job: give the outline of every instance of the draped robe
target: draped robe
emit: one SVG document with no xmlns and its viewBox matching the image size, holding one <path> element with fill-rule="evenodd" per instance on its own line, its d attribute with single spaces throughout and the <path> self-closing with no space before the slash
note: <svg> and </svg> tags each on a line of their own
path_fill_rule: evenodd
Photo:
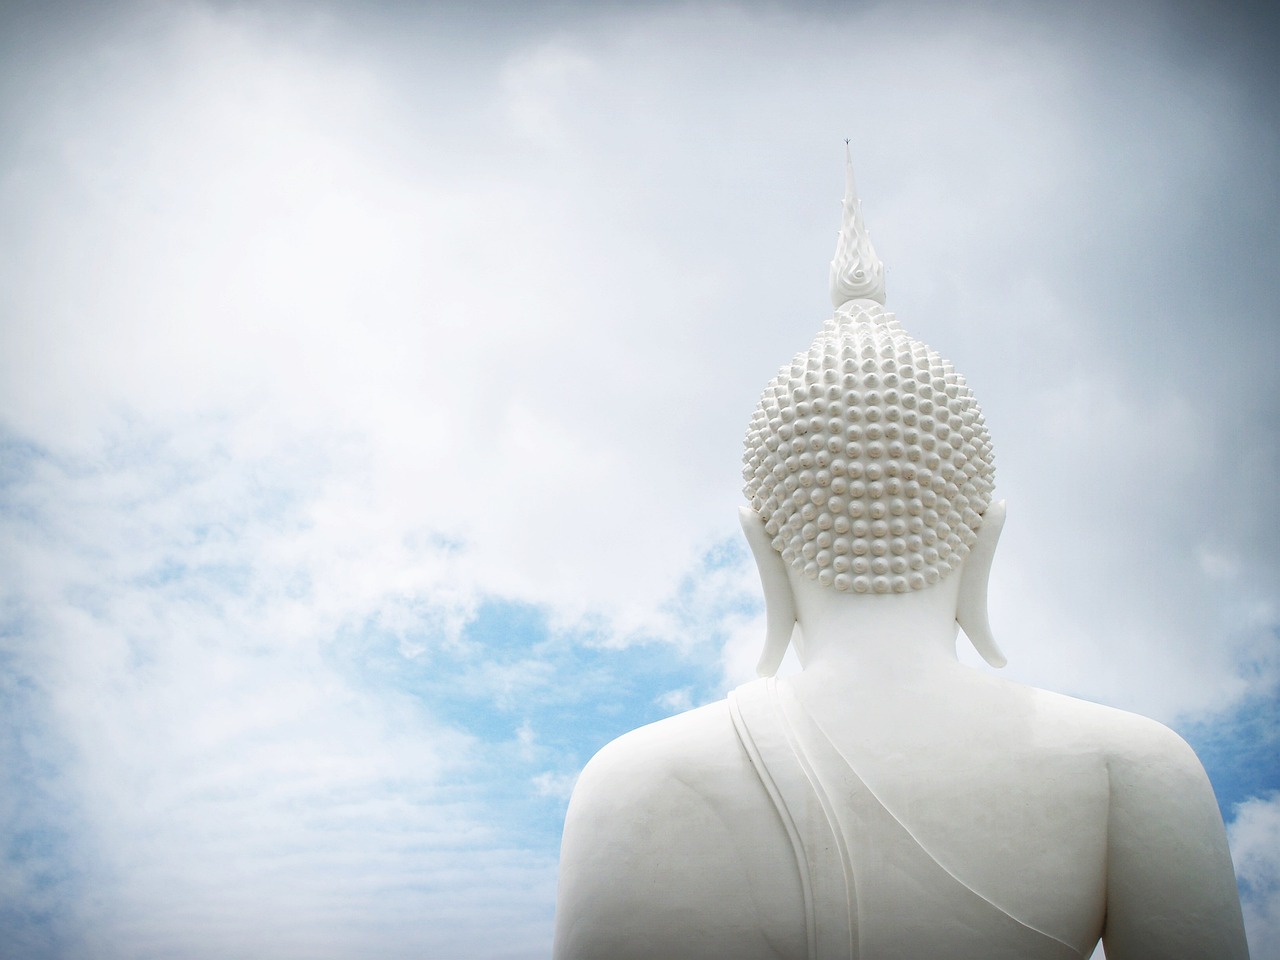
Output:
<svg viewBox="0 0 1280 960">
<path fill-rule="evenodd" d="M 891 813 L 793 695 L 771 677 L 743 685 L 729 695 L 729 710 L 738 736 L 787 831 L 801 875 L 809 960 L 1080 960 L 1085 956 L 1052 931 L 1036 929 L 967 885 L 960 869 L 946 866 L 914 837 L 909 826 Z"/>
</svg>

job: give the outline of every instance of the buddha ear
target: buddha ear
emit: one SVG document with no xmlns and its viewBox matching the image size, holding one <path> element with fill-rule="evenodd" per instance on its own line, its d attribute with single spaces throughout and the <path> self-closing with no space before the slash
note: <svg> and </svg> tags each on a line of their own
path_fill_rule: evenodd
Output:
<svg viewBox="0 0 1280 960">
<path fill-rule="evenodd" d="M 773 548 L 771 539 L 760 516 L 752 508 L 743 506 L 739 511 L 740 522 L 756 562 L 765 598 L 767 628 L 764 648 L 757 666 L 757 674 L 762 677 L 775 676 L 788 647 L 796 621 L 795 601 L 782 558 Z"/>
<path fill-rule="evenodd" d="M 989 665 L 999 668 L 1006 665 L 1007 659 L 996 644 L 989 624 L 987 598 L 989 574 L 993 557 L 1006 517 L 1006 502 L 1002 500 L 989 505 L 982 517 L 976 540 L 963 564 L 957 604 L 956 620 L 977 651 Z"/>
</svg>

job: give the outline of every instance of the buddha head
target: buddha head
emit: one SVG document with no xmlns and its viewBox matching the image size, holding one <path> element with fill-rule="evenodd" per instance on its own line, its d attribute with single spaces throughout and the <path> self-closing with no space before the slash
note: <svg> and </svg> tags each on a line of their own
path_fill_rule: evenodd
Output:
<svg viewBox="0 0 1280 960">
<path fill-rule="evenodd" d="M 831 291 L 835 312 L 807 350 L 795 356 L 766 387 L 748 425 L 744 456 L 744 492 L 751 506 L 742 516 L 773 607 L 764 566 L 778 561 L 761 553 L 764 545 L 795 573 L 834 591 L 852 594 L 905 594 L 929 588 L 962 569 L 988 514 L 994 483 L 992 446 L 980 408 L 962 376 L 929 346 L 911 337 L 885 308 L 884 270 L 865 228 L 848 155 L 841 231 L 831 269 Z M 773 673 L 790 638 L 790 628 L 770 610 L 771 630 L 760 672 Z M 1003 658 L 977 623 L 960 624 L 989 662 L 1002 666 Z M 961 608 L 980 608 L 981 625 L 985 627 L 985 567 L 979 597 L 964 596 Z"/>
</svg>

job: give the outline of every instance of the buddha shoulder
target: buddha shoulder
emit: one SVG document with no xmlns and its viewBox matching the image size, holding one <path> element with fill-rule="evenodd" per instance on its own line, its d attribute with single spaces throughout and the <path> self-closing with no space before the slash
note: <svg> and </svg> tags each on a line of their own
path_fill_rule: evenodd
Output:
<svg viewBox="0 0 1280 960">
<path fill-rule="evenodd" d="M 731 848 L 741 841 L 744 824 L 731 818 L 758 810 L 760 817 L 771 815 L 772 806 L 734 730 L 727 701 L 721 701 L 629 731 L 601 749 L 584 768 L 574 792 L 567 816 L 566 832 L 606 830 L 622 853 L 629 847 L 643 847 L 645 857 L 662 856 L 667 845 L 675 857 L 686 856 L 689 842 L 712 849 Z"/>
<path fill-rule="evenodd" d="M 736 741 L 726 701 L 720 701 L 628 731 L 602 747 L 584 768 L 575 791 L 575 804 L 588 802 L 601 790 L 611 795 L 611 804 L 658 799 L 646 795 L 655 790 L 661 793 L 673 782 L 686 782 L 703 774 L 709 764 L 719 763 Z"/>
<path fill-rule="evenodd" d="M 1169 837 L 1194 830 L 1196 836 L 1210 837 L 1215 848 L 1226 844 L 1221 817 L 1208 777 L 1193 749 L 1173 730 L 1159 722 L 1137 714 L 1044 691 L 1036 691 L 1038 711 L 1047 722 L 1039 728 L 1045 739 L 1056 740 L 1059 752 L 1085 751 L 1096 755 L 1105 765 L 1108 788 L 1109 828 L 1113 854 L 1129 845 L 1132 850 L 1166 845 Z"/>
<path fill-rule="evenodd" d="M 1072 746 L 1088 746 L 1105 758 L 1113 776 L 1128 771 L 1164 767 L 1193 770 L 1203 776 L 1199 762 L 1189 745 L 1175 732 L 1164 724 L 1135 713 L 1035 688 L 1034 693 L 1036 713 L 1045 721 L 1042 731 L 1053 729 Z"/>
<path fill-rule="evenodd" d="M 1114 960 L 1156 960 L 1167 957 L 1247 958 L 1235 879 L 1220 811 L 1206 773 L 1191 747 L 1175 732 L 1154 720 L 1111 708 L 1076 701 L 1075 714 L 1092 733 L 1106 762 L 1108 778 L 1106 952 Z"/>
<path fill-rule="evenodd" d="M 800 887 L 789 842 L 736 734 L 725 700 L 629 732 L 605 746 L 584 768 L 567 812 L 561 858 L 555 954 L 557 960 L 584 957 L 774 957 L 791 955 L 787 941 L 803 955 L 805 936 Z M 708 897 L 714 896 L 715 910 L 707 910 Z"/>
<path fill-rule="evenodd" d="M 1134 829 L 1138 825 L 1129 821 L 1129 813 L 1139 820 L 1151 825 L 1164 818 L 1166 827 L 1190 828 L 1194 821 L 1215 837 L 1222 832 L 1220 814 L 1207 776 L 1196 754 L 1181 736 L 1165 725 L 1149 718 L 1110 707 L 1073 701 L 1080 705 L 1077 715 L 1082 715 L 1099 752 L 1106 760 L 1110 790 L 1113 839 L 1116 829 Z"/>
</svg>

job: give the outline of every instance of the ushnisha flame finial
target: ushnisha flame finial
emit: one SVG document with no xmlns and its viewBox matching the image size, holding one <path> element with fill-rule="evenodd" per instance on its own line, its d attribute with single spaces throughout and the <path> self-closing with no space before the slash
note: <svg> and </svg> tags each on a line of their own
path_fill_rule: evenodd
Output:
<svg viewBox="0 0 1280 960">
<path fill-rule="evenodd" d="M 849 143 L 846 139 L 846 188 L 843 204 L 843 216 L 835 254 L 830 266 L 830 289 L 833 306 L 839 308 L 849 301 L 863 299 L 885 304 L 884 267 L 873 247 L 862 216 L 861 202 L 858 198 Z"/>
</svg>

